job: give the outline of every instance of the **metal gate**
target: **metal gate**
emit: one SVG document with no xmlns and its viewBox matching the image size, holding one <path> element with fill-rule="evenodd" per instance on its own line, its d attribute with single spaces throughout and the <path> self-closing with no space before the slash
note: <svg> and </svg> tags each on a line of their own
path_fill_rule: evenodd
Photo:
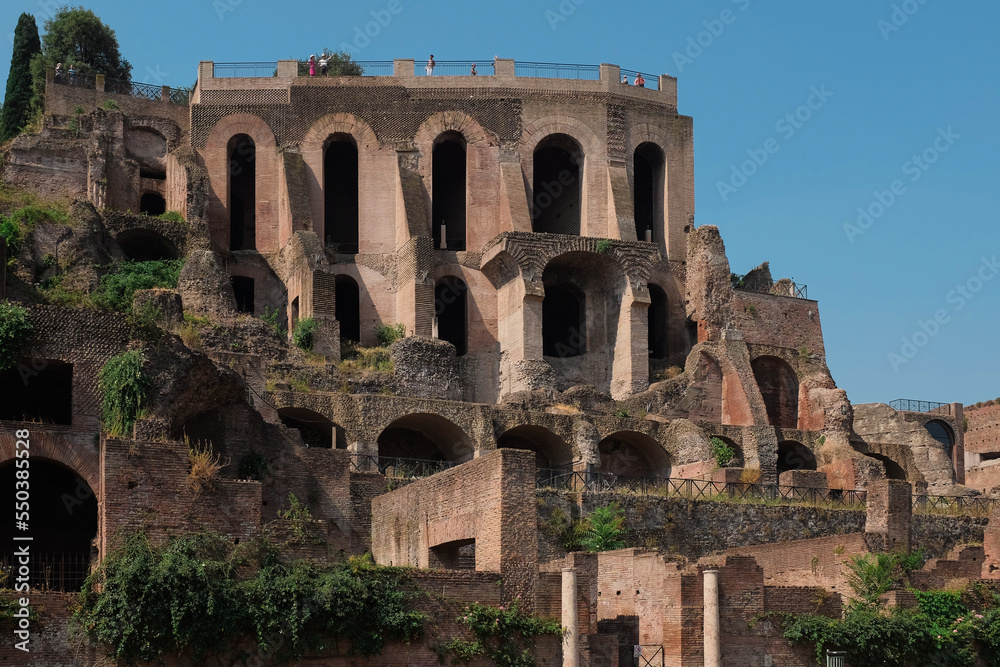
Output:
<svg viewBox="0 0 1000 667">
<path fill-rule="evenodd" d="M 638 667 L 665 667 L 663 645 L 634 645 L 633 650 L 633 663 Z"/>
</svg>

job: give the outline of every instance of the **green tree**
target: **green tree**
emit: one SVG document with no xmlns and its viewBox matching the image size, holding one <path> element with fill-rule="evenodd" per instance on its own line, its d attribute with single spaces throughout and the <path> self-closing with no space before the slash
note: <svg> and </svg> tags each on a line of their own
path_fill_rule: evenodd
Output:
<svg viewBox="0 0 1000 667">
<path fill-rule="evenodd" d="M 0 141 L 4 141 L 17 135 L 27 124 L 31 116 L 31 106 L 32 92 L 30 72 L 32 58 L 41 52 L 41 45 L 35 19 L 31 14 L 21 13 L 15 30 L 13 51 L 2 113 L 0 113 Z"/>
<path fill-rule="evenodd" d="M 53 66 L 61 61 L 67 70 L 70 63 L 81 73 L 103 74 L 110 79 L 127 80 L 131 78 L 132 65 L 120 55 L 118 41 L 114 30 L 104 24 L 93 11 L 80 7 L 65 6 L 44 23 L 45 34 L 42 39 L 42 57 L 45 66 Z"/>
<path fill-rule="evenodd" d="M 624 512 L 613 502 L 607 506 L 595 508 L 588 518 L 589 526 L 581 541 L 583 547 L 592 552 L 606 551 L 624 548 L 626 544 L 622 538 L 625 532 L 624 525 Z"/>
</svg>

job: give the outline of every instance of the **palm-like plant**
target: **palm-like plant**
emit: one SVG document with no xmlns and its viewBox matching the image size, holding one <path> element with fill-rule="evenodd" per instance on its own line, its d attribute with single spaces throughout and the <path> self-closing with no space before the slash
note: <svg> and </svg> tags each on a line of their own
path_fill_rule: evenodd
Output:
<svg viewBox="0 0 1000 667">
<path fill-rule="evenodd" d="M 598 552 L 624 548 L 627 544 L 621 539 L 624 534 L 624 513 L 614 502 L 606 506 L 595 508 L 588 520 L 589 525 L 581 542 L 583 547 L 592 552 Z"/>
</svg>

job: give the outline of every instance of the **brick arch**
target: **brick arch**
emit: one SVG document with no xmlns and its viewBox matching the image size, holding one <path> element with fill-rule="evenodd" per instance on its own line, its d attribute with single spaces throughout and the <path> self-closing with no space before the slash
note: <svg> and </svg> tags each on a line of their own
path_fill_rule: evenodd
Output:
<svg viewBox="0 0 1000 667">
<path fill-rule="evenodd" d="M 476 144 L 483 144 L 492 146 L 498 144 L 498 138 L 484 129 L 472 116 L 460 111 L 450 110 L 436 113 L 428 117 L 420 126 L 414 136 L 414 144 L 419 148 L 431 145 L 441 134 L 451 131 L 460 133 L 469 145 Z"/>
<path fill-rule="evenodd" d="M 376 134 L 369 124 L 358 116 L 345 112 L 337 112 L 325 116 L 316 121 L 307 131 L 301 143 L 302 155 L 308 160 L 308 156 L 317 150 L 322 154 L 323 145 L 330 135 L 341 133 L 348 134 L 354 138 L 358 146 L 359 150 L 364 149 L 376 150 L 381 147 L 381 143 Z"/>
<path fill-rule="evenodd" d="M 359 426 L 358 420 L 353 415 L 349 405 L 341 403 L 330 403 L 327 396 L 307 396 L 294 392 L 276 392 L 268 395 L 269 404 L 277 411 L 292 409 L 303 409 L 312 411 L 329 420 L 343 430 L 344 438 L 349 446 L 359 440 L 363 427 Z"/>
<path fill-rule="evenodd" d="M 235 135 L 247 134 L 255 143 L 256 203 L 256 246 L 259 253 L 277 250 L 278 157 L 275 135 L 271 127 L 261 118 L 253 114 L 239 113 L 221 118 L 209 133 L 204 150 L 205 161 L 210 183 L 209 208 L 209 230 L 212 241 L 220 248 L 229 249 L 229 193 L 228 144 Z"/>
<path fill-rule="evenodd" d="M 536 424 L 520 423 L 510 424 L 501 432 L 497 433 L 497 448 L 507 447 L 523 449 L 527 449 L 536 453 L 539 468 L 569 468 L 577 456 L 577 452 L 572 443 L 572 438 L 567 438 L 545 426 Z"/>
<path fill-rule="evenodd" d="M 626 477 L 669 477 L 672 465 L 677 460 L 676 452 L 672 452 L 658 439 L 649 434 L 639 430 L 623 429 L 613 429 L 607 435 L 603 435 L 598 443 L 598 452 L 600 456 L 602 471 Z"/>
<path fill-rule="evenodd" d="M 683 366 L 684 360 L 690 349 L 691 341 L 688 340 L 686 325 L 687 318 L 684 293 L 675 276 L 664 266 L 655 266 L 650 272 L 648 279 L 648 284 L 658 286 L 667 296 L 667 318 L 668 362 L 672 365 Z"/>
<path fill-rule="evenodd" d="M 476 444 L 466 428 L 450 417 L 433 411 L 412 412 L 404 409 L 403 414 L 396 414 L 392 420 L 385 420 L 378 432 L 379 455 L 397 456 L 404 458 L 427 458 L 419 455 L 408 456 L 405 452 L 383 452 L 383 448 L 389 444 L 384 441 L 393 429 L 405 429 L 419 433 L 423 440 L 430 441 L 437 449 L 443 461 L 464 462 L 473 459 L 476 448 Z"/>
<path fill-rule="evenodd" d="M 137 118 L 126 117 L 125 131 L 138 130 L 150 130 L 155 131 L 161 135 L 167 142 L 167 151 L 170 152 L 177 148 L 180 140 L 181 132 L 177 125 L 172 121 L 165 119 L 149 117 L 135 117 Z"/>
<path fill-rule="evenodd" d="M 585 155 L 585 159 L 601 153 L 603 148 L 603 143 L 599 136 L 584 122 L 569 116 L 547 116 L 536 120 L 524 128 L 519 147 L 522 163 L 527 162 L 526 173 L 530 179 L 532 171 L 530 162 L 536 147 L 541 141 L 553 134 L 564 134 L 571 137 L 579 143 Z"/>
<path fill-rule="evenodd" d="M 99 496 L 101 487 L 100 458 L 100 450 L 91 443 L 81 442 L 87 438 L 86 434 L 70 434 L 70 432 L 42 431 L 34 429 L 35 424 L 26 424 L 22 426 L 30 431 L 29 439 L 31 459 L 46 460 L 63 466 L 80 476 L 90 487 L 93 492 Z M 17 425 L 7 422 L 11 427 L 0 434 L 0 466 L 16 458 L 16 437 Z"/>
</svg>

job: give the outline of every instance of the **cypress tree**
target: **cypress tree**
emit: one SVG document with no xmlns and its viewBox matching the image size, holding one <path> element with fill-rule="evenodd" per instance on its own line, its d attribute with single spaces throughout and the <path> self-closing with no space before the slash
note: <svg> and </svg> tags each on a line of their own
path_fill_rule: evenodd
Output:
<svg viewBox="0 0 1000 667">
<path fill-rule="evenodd" d="M 41 44 L 35 19 L 31 14 L 21 13 L 15 30 L 13 51 L 3 107 L 0 113 L 0 141 L 4 141 L 18 134 L 28 122 L 31 115 L 32 83 L 30 71 L 30 64 L 33 57 L 41 51 Z"/>
</svg>

